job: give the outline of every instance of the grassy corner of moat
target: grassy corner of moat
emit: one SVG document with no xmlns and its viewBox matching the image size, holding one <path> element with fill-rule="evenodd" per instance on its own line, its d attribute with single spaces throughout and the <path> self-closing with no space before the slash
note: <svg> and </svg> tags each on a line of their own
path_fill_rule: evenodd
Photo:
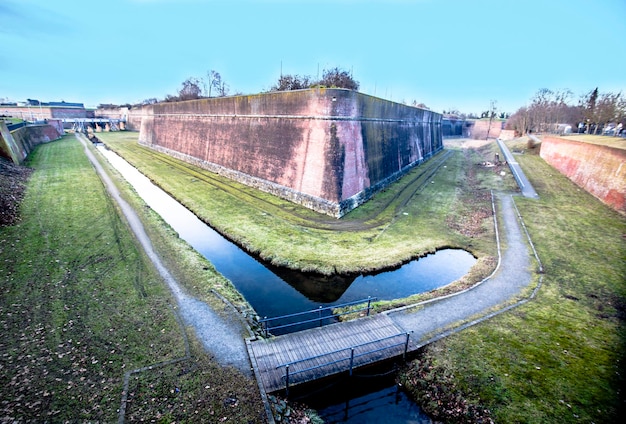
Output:
<svg viewBox="0 0 626 424">
<path fill-rule="evenodd" d="M 479 151 L 464 152 L 453 150 L 439 155 L 416 168 L 368 202 L 339 220 L 315 212 L 179 161 L 138 144 L 137 133 L 109 133 L 99 135 L 109 148 L 116 151 L 211 226 L 250 252 L 275 265 L 325 274 L 340 273 L 362 273 L 395 266 L 440 249 L 449 247 L 466 249 L 482 262 L 487 258 L 492 262 L 496 255 L 490 194 L 480 164 L 486 160 Z M 485 172 L 498 184 L 511 184 L 491 169 Z M 425 170 L 439 165 L 439 169 L 431 179 Z"/>
<path fill-rule="evenodd" d="M 29 163 L 35 170 L 22 206 L 22 221 L 16 225 L 0 227 L 2 271 L 7 276 L 2 298 L 3 368 L 12 371 L 1 376 L 4 416 L 28 420 L 115 420 L 124 370 L 184 354 L 182 332 L 169 308 L 170 296 L 130 237 L 90 169 L 81 164 L 78 143 L 67 139 L 40 147 Z M 407 365 L 399 379 L 428 412 L 450 422 L 474 422 L 481 417 L 502 422 L 617 422 L 623 404 L 624 316 L 626 272 L 624 268 L 626 220 L 569 182 L 520 141 L 511 145 L 540 196 L 540 200 L 515 199 L 544 267 L 543 284 L 533 301 L 429 346 Z M 464 247 L 480 259 L 465 283 L 472 284 L 494 268 L 493 222 L 480 216 L 490 209 L 489 190 L 511 192 L 515 186 L 506 169 L 484 166 L 497 152 L 493 143 L 472 145 L 461 141 L 447 141 L 447 146 L 454 154 L 429 185 L 420 185 L 402 211 L 391 207 L 376 215 L 359 208 L 346 218 L 369 226 L 363 241 L 392 241 L 396 222 L 398 231 L 423 231 L 429 241 L 409 239 L 416 249 L 398 249 L 400 261 L 442 246 Z M 257 389 L 235 372 L 219 367 L 191 340 L 191 360 L 133 377 L 130 382 L 131 402 L 126 417 L 197 422 L 223 419 L 261 422 Z M 213 303 L 212 287 L 235 303 L 242 301 L 231 285 L 179 238 L 121 182 L 126 199 L 133 203 L 173 272 L 198 296 Z M 236 192 L 249 197 L 245 188 L 222 188 L 216 210 L 209 210 L 203 219 L 214 218 L 235 232 L 241 222 L 245 231 L 259 224 L 282 225 L 291 218 L 290 243 L 298 243 L 300 234 L 324 247 L 324 237 L 310 238 L 309 233 L 332 234 L 324 219 L 272 198 L 262 198 L 262 212 L 243 203 L 229 210 L 226 198 Z M 141 169 L 143 160 L 131 133 L 101 134 L 125 145 L 127 158 Z M 173 188 L 195 185 L 202 172 L 176 180 L 176 168 L 167 164 L 150 172 L 167 174 Z M 267 244 L 267 256 L 289 265 L 300 264 L 298 259 L 286 259 L 274 253 L 288 245 L 276 241 Z M 428 223 L 446 221 L 441 234 L 429 233 Z M 388 196 L 394 198 L 393 186 L 372 201 L 373 209 Z M 191 193 L 185 200 L 194 207 L 206 207 Z M 220 219 L 220 209 L 234 215 L 232 223 Z M 342 243 L 353 243 L 353 231 Z M 74 370 L 72 361 L 86 365 Z"/>
</svg>

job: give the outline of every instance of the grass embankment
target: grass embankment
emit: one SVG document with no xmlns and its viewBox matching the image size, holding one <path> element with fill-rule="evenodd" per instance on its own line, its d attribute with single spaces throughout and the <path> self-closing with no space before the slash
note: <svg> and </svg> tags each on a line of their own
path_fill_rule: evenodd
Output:
<svg viewBox="0 0 626 424">
<path fill-rule="evenodd" d="M 428 347 L 420 359 L 411 364 L 403 379 L 415 396 L 430 411 L 451 421 L 466 422 L 464 401 L 489 409 L 496 422 L 561 423 L 569 422 L 600 423 L 618 422 L 624 407 L 624 369 L 626 332 L 624 326 L 626 307 L 626 219 L 602 204 L 561 175 L 536 155 L 526 154 L 516 157 L 540 196 L 539 200 L 517 198 L 516 202 L 523 217 L 544 268 L 543 284 L 535 299 L 524 305 Z M 512 150 L 524 150 L 524 143 L 516 143 Z M 457 411 L 444 405 L 461 406 Z"/>
<path fill-rule="evenodd" d="M 488 188 L 496 185 L 511 187 L 512 177 L 503 178 L 492 168 L 486 170 L 480 163 L 493 158 L 492 151 L 456 150 L 445 152 L 416 168 L 406 176 L 370 201 L 339 220 L 315 213 L 307 209 L 258 191 L 138 145 L 136 132 L 99 133 L 98 137 L 213 227 L 251 252 L 275 264 L 302 270 L 324 273 L 359 273 L 396 265 L 445 247 L 454 247 L 468 250 L 480 260 L 462 284 L 481 279 L 493 269 L 496 254 L 491 213 L 491 201 Z M 431 175 L 439 164 L 437 172 Z"/>
<path fill-rule="evenodd" d="M 84 154 L 82 145 L 71 135 L 62 140 L 40 146 L 29 156 L 28 165 L 34 169 L 21 208 L 21 222 L 0 228 L 0 317 L 2 328 L 0 339 L 0 421 L 39 422 L 86 421 L 116 422 L 121 404 L 124 374 L 130 370 L 186 356 L 185 332 L 178 322 L 168 290 L 141 251 Z M 183 419 L 200 422 L 217 421 L 224 417 L 235 422 L 262 422 L 261 406 L 255 382 L 244 379 L 238 372 L 220 367 L 191 339 L 190 356 L 185 361 L 131 375 L 126 419 L 177 421 Z M 141 215 L 165 233 L 166 229 L 148 208 L 138 208 Z M 209 266 L 197 272 L 220 279 Z M 198 259 L 180 249 L 183 258 L 189 256 L 188 265 Z M 126 189 L 127 198 L 136 203 L 136 198 Z"/>
<path fill-rule="evenodd" d="M 624 150 L 626 150 L 626 138 L 620 137 L 614 137 L 598 135 L 583 135 L 573 134 L 564 136 L 561 138 L 568 140 L 573 140 L 593 144 L 603 145 L 605 146 L 617 148 Z"/>
</svg>

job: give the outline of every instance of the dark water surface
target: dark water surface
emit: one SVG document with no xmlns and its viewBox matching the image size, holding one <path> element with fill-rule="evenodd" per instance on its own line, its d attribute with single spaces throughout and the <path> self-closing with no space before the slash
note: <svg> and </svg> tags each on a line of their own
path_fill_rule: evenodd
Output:
<svg viewBox="0 0 626 424">
<path fill-rule="evenodd" d="M 444 286 L 466 274 L 476 260 L 470 253 L 459 249 L 445 249 L 406 264 L 396 269 L 371 275 L 345 276 L 324 276 L 275 267 L 261 262 L 219 234 L 116 154 L 103 147 L 99 150 L 134 188 L 149 206 L 154 210 L 188 243 L 211 262 L 220 273 L 230 280 L 261 317 L 273 317 L 364 299 L 369 296 L 384 300 L 398 299 Z"/>
<path fill-rule="evenodd" d="M 314 409 L 326 424 L 335 423 L 366 424 L 433 424 L 431 418 L 424 413 L 419 406 L 410 399 L 402 388 L 395 383 L 396 370 L 393 364 L 388 363 L 357 370 L 352 377 L 344 375 L 318 383 L 299 388 L 294 388 L 290 393 L 290 400 L 303 403 Z"/>
</svg>

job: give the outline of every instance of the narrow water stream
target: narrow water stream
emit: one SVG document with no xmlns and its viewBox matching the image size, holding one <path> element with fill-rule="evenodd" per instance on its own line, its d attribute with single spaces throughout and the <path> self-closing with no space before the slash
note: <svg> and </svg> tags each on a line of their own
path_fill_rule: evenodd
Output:
<svg viewBox="0 0 626 424">
<path fill-rule="evenodd" d="M 157 186 L 122 158 L 105 147 L 100 145 L 99 150 L 133 187 L 146 203 L 166 221 L 182 238 L 211 262 L 220 273 L 230 280 L 260 316 L 273 317 L 364 299 L 370 296 L 385 300 L 398 299 L 446 285 L 466 274 L 476 260 L 470 253 L 459 249 L 446 249 L 408 263 L 399 268 L 374 274 L 350 277 L 338 276 L 329 277 L 283 269 L 262 263 L 222 236 Z M 330 394 L 317 400 L 322 415 L 330 422 L 353 423 L 361 422 L 426 423 L 431 420 L 392 383 L 377 383 L 372 387 L 368 384 L 360 384 L 362 390 L 348 395 L 348 390 L 341 390 L 341 397 L 337 398 Z"/>
</svg>

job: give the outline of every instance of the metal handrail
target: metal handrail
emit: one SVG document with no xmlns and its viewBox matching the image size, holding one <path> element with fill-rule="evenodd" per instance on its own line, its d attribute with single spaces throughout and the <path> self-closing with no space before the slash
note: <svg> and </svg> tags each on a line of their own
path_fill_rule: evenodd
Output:
<svg viewBox="0 0 626 424">
<path fill-rule="evenodd" d="M 350 361 L 349 368 L 349 372 L 351 377 L 354 366 L 354 358 L 356 358 L 381 351 L 393 348 L 404 344 L 405 348 L 404 349 L 403 356 L 405 359 L 408 348 L 410 333 L 406 332 L 407 333 L 400 333 L 390 336 L 348 347 L 325 353 L 278 365 L 275 369 L 285 367 L 286 372 L 282 377 L 285 381 L 285 386 L 286 394 L 288 397 L 290 376 L 308 371 L 314 370 L 348 360 Z M 317 365 L 304 369 L 293 372 L 290 372 L 290 366 L 299 363 L 338 353 L 346 350 L 350 350 L 350 357 L 343 358 Z M 368 345 L 395 338 L 400 336 L 405 336 L 406 338 L 403 342 L 375 349 L 357 354 L 354 353 L 355 349 Z"/>
<path fill-rule="evenodd" d="M 273 330 L 285 328 L 318 321 L 321 327 L 323 320 L 337 317 L 365 310 L 367 310 L 367 315 L 368 317 L 371 307 L 371 302 L 378 299 L 375 297 L 369 297 L 366 299 L 358 300 L 337 305 L 326 307 L 321 306 L 317 309 L 294 313 L 276 317 L 266 317 L 258 321 L 263 327 L 266 338 L 268 335 L 270 330 Z M 317 313 L 318 317 L 275 326 L 269 326 L 268 323 L 272 321 L 295 317 L 307 314 L 312 314 Z M 352 309 L 346 312 L 321 316 L 322 312 L 347 306 L 365 303 L 367 301 L 367 306 L 362 308 Z"/>
</svg>

